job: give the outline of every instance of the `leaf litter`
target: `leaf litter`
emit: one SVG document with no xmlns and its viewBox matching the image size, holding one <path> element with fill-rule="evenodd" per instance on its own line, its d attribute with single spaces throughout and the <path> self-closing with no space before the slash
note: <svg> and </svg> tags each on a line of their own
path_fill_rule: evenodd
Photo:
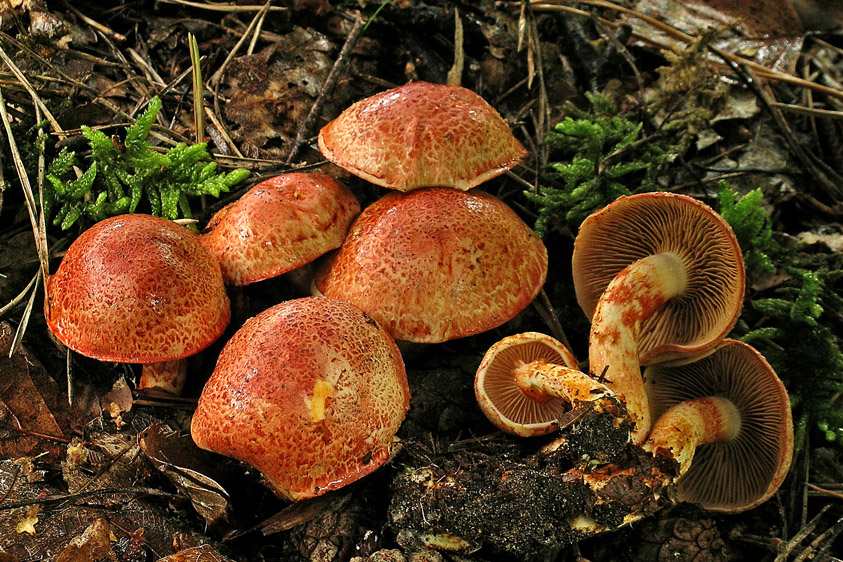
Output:
<svg viewBox="0 0 843 562">
<path fill-rule="evenodd" d="M 712 199 L 724 177 L 745 194 L 760 186 L 778 240 L 801 241 L 799 263 L 840 252 L 842 166 L 832 157 L 841 141 L 840 36 L 809 37 L 787 2 L 748 3 L 640 1 L 623 10 L 608 2 L 467 3 L 457 10 L 445 2 L 332 3 L 317 1 L 273 5 L 260 15 L 260 6 L 164 0 L 137 5 L 116 1 L 97 9 L 23 1 L 4 4 L 0 45 L 24 77 L 0 73 L 0 83 L 23 167 L 34 181 L 64 146 L 88 159 L 81 126 L 94 127 L 116 143 L 156 94 L 164 101 L 151 140 L 153 149 L 207 140 L 211 159 L 222 169 L 248 168 L 257 179 L 289 168 L 326 167 L 314 146 L 315 131 L 353 101 L 411 79 L 458 80 L 495 104 L 533 155 L 523 166 L 489 186 L 533 222 L 540 211 L 519 193 L 558 184 L 546 167 L 556 155 L 544 136 L 568 114 L 587 118 L 586 92 L 601 92 L 625 116 L 662 94 L 655 76 L 690 48 L 706 53 L 690 67 L 699 76 L 711 71 L 710 82 L 684 85 L 643 132 L 651 135 L 683 111 L 694 118 L 696 136 L 655 180 L 656 185 Z M 0 325 L 0 520 L 0 560 L 349 560 L 447 560 L 550 559 L 632 560 L 777 558 L 829 560 L 840 544 L 841 453 L 834 424 L 818 427 L 805 417 L 798 460 L 778 499 L 739 517 L 725 518 L 681 506 L 663 509 L 640 525 L 574 544 L 553 524 L 577 511 L 577 494 L 556 479 L 557 468 L 529 464 L 538 445 L 519 443 L 495 433 L 472 403 L 471 377 L 481 355 L 498 334 L 548 327 L 530 310 L 497 333 L 444 344 L 434 353 L 406 351 L 414 403 L 402 433 L 403 449 L 390 466 L 346 489 L 313 502 L 288 506 L 270 494 L 252 468 L 196 450 L 187 434 L 190 403 L 133 395 L 134 369 L 71 356 L 50 341 L 37 305 L 21 349 L 7 357 L 16 328 Z M 39 263 L 19 188 L 4 141 L 0 240 L 0 293 L 6 302 L 23 295 L 3 316 L 11 324 L 19 323 Z M 584 322 L 569 297 L 564 264 L 546 288 L 579 356 L 585 355 Z M 429 518 L 450 516 L 464 508 L 452 526 L 472 543 L 462 554 L 419 550 Z M 187 33 L 197 36 L 209 138 L 196 139 Z M 282 280 L 244 290 L 245 318 L 293 291 Z M 830 289 L 809 303 L 831 312 L 818 317 L 840 338 L 839 280 L 830 273 L 821 273 Z M 782 269 L 757 278 L 751 297 L 761 300 L 789 290 L 801 278 Z M 51 266 L 91 218 L 82 217 L 65 232 L 49 227 Z M 554 252 L 570 252 L 571 227 L 558 217 L 548 220 L 548 243 Z M 194 398 L 212 368 L 218 348 L 195 360 Z M 199 223 L 246 186 L 219 200 L 196 201 Z M 770 319 L 753 310 L 738 329 L 757 334 Z M 466 486 L 450 505 L 435 490 L 450 481 Z M 509 509 L 509 515 L 482 519 L 493 497 Z M 378 193 L 361 182 L 346 178 L 363 202 Z M 327 81 L 343 47 L 349 48 L 349 64 Z M 793 145 L 817 146 L 825 161 L 795 151 Z M 824 409 L 833 420 L 841 398 L 833 393 Z M 365 22 L 365 31 L 349 42 L 355 22 Z M 419 487 L 420 475 L 433 475 L 436 485 Z M 542 495 L 536 482 L 545 482 L 558 496 Z M 321 97 L 312 130 L 304 126 Z M 747 86 L 761 79 L 766 97 Z M 773 337 L 764 343 L 772 352 L 782 345 Z M 463 62 L 461 77 L 454 78 L 454 60 Z"/>
</svg>

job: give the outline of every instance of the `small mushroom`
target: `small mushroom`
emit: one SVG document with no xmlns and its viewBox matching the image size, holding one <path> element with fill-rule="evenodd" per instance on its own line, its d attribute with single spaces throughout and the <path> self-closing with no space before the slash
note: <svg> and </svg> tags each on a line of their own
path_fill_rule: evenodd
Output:
<svg viewBox="0 0 843 562">
<path fill-rule="evenodd" d="M 437 186 L 468 190 L 507 171 L 523 160 L 527 153 L 498 112 L 477 94 L 459 86 L 412 82 L 356 102 L 323 128 L 318 135 L 318 146 L 326 158 L 347 171 L 377 185 L 401 191 Z"/>
<path fill-rule="evenodd" d="M 199 447 L 244 461 L 259 470 L 279 496 L 292 500 L 307 499 L 344 486 L 374 471 L 388 460 L 393 446 L 393 439 L 409 406 L 409 394 L 403 362 L 393 339 L 371 317 L 347 303 L 322 297 L 309 297 L 281 303 L 248 320 L 223 348 L 215 370 L 202 391 L 190 428 L 194 440 Z"/>
<path fill-rule="evenodd" d="M 314 278 L 315 290 L 326 296 L 346 301 L 367 312 L 387 329 L 395 339 L 420 343 L 441 342 L 482 332 L 498 326 L 511 319 L 535 298 L 546 278 L 548 264 L 546 248 L 536 234 L 503 202 L 488 194 L 476 191 L 466 192 L 445 188 L 428 188 L 407 193 L 391 192 L 366 208 L 352 225 L 345 241 L 337 253 L 318 266 Z"/>
<path fill-rule="evenodd" d="M 323 254 L 340 246 L 352 221 L 360 213 L 360 205 L 349 189 L 339 181 L 322 173 L 289 173 L 270 178 L 257 184 L 237 201 L 225 207 L 213 216 L 201 238 L 204 245 L 219 261 L 225 281 L 237 285 L 245 285 L 289 272 L 312 261 Z"/>
<path fill-rule="evenodd" d="M 489 348 L 479 366 L 475 378 L 475 395 L 481 409 L 489 420 L 503 431 L 524 437 L 548 434 L 558 428 L 558 422 L 572 406 L 582 402 L 592 403 L 597 409 L 605 407 L 617 410 L 618 405 L 613 392 L 577 369 L 577 359 L 564 345 L 551 337 L 537 332 L 527 332 L 506 337 Z"/>
<path fill-rule="evenodd" d="M 665 454 L 679 462 L 678 500 L 700 504 L 707 509 L 732 513 L 747 510 L 765 501 L 779 488 L 790 467 L 794 440 L 791 410 L 787 391 L 763 356 L 751 346 L 737 340 L 723 340 L 710 355 L 696 361 L 680 365 L 664 364 L 649 366 L 644 373 L 647 391 L 656 422 L 643 448 L 657 454 Z"/>
<path fill-rule="evenodd" d="M 48 327 L 63 344 L 80 354 L 100 360 L 145 364 L 139 388 L 158 388 L 178 395 L 185 382 L 185 358 L 204 349 L 221 335 L 230 320 L 230 311 L 219 265 L 200 243 L 198 235 L 172 221 L 148 215 L 134 214 L 119 216 L 100 221 L 80 235 L 68 249 L 56 273 L 48 279 L 45 312 Z"/>
<path fill-rule="evenodd" d="M 634 424 L 633 441 L 639 445 L 646 437 L 651 423 L 639 366 L 705 352 L 725 337 L 734 325 L 741 311 L 745 288 L 745 276 L 743 258 L 735 236 L 728 224 L 708 206 L 689 196 L 667 193 L 646 193 L 621 198 L 587 218 L 582 225 L 576 239 L 573 257 L 573 276 L 579 304 L 592 320 L 589 344 L 589 367 L 592 373 L 606 373 L 607 385 L 626 403 L 630 419 Z"/>
</svg>

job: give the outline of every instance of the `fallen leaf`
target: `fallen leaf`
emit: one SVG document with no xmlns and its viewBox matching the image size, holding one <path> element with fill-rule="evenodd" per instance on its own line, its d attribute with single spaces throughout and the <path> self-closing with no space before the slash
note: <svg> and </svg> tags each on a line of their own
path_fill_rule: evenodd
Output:
<svg viewBox="0 0 843 562">
<path fill-rule="evenodd" d="M 210 526 L 226 519 L 230 509 L 229 494 L 220 484 L 200 471 L 204 467 L 206 471 L 212 462 L 210 454 L 199 449 L 188 435 L 181 435 L 165 424 L 155 423 L 142 432 L 139 438 L 140 447 L 149 460 L 183 493 L 189 497 L 193 506 Z"/>
<path fill-rule="evenodd" d="M 86 528 L 82 534 L 72 540 L 56 559 L 56 562 L 86 562 L 95 561 L 99 562 L 116 561 L 117 557 L 111 546 L 111 540 L 112 534 L 110 524 L 105 518 L 99 518 Z"/>
<path fill-rule="evenodd" d="M 690 35 L 697 35 L 699 31 L 709 28 L 726 29 L 737 23 L 734 29 L 723 33 L 712 45 L 729 52 L 741 55 L 758 63 L 782 71 L 789 72 L 793 70 L 801 50 L 803 29 L 800 18 L 788 0 L 638 0 L 633 7 L 635 11 L 656 19 Z M 637 17 L 625 15 L 624 20 L 632 26 L 635 32 L 657 44 L 680 50 L 685 44 Z"/>
<path fill-rule="evenodd" d="M 231 559 L 221 555 L 209 545 L 203 545 L 197 547 L 189 548 L 172 555 L 163 558 L 159 558 L 157 562 L 233 562 Z"/>
<path fill-rule="evenodd" d="M 61 418 L 66 419 L 66 413 L 60 403 L 61 391 L 40 363 L 25 349 L 21 347 L 16 353 L 9 357 L 14 330 L 9 324 L 0 321 L 0 458 L 15 458 L 47 451 L 58 456 L 59 449 L 54 440 L 39 438 L 35 434 L 63 439 L 64 433 L 53 412 L 58 411 Z"/>
</svg>

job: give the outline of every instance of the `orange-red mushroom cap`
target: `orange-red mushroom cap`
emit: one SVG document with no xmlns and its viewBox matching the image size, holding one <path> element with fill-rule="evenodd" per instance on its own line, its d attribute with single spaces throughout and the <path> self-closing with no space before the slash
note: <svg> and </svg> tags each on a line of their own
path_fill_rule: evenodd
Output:
<svg viewBox="0 0 843 562">
<path fill-rule="evenodd" d="M 687 287 L 682 294 L 669 300 L 662 308 L 643 321 L 640 331 L 639 356 L 642 365 L 669 360 L 692 353 L 703 352 L 727 335 L 737 321 L 742 308 L 746 282 L 743 258 L 739 245 L 728 223 L 707 205 L 689 196 L 670 193 L 645 193 L 619 199 L 588 217 L 582 224 L 576 239 L 572 262 L 572 270 L 578 303 L 590 319 L 601 296 L 614 277 L 630 264 L 642 258 L 664 252 L 676 253 L 686 270 Z"/>
<path fill-rule="evenodd" d="M 412 82 L 356 102 L 323 128 L 318 137 L 319 148 L 326 158 L 347 171 L 380 186 L 403 191 L 432 186 L 450 187 L 465 190 L 472 188 L 507 171 L 523 160 L 527 153 L 498 112 L 477 94 L 459 86 Z"/>
<path fill-rule="evenodd" d="M 322 297 L 309 297 L 280 303 L 247 321 L 222 350 L 216 369 L 203 390 L 190 429 L 197 446 L 247 462 L 261 472 L 281 497 L 296 500 L 312 497 L 341 487 L 376 470 L 388 459 L 395 435 L 409 406 L 409 394 L 403 362 L 393 339 L 371 317 L 347 303 Z"/>
<path fill-rule="evenodd" d="M 176 360 L 192 355 L 208 346 L 222 334 L 230 319 L 230 309 L 218 263 L 200 243 L 198 235 L 172 221 L 148 215 L 133 214 L 118 216 L 101 221 L 82 233 L 68 249 L 57 271 L 48 281 L 48 299 L 45 309 L 46 323 L 60 341 L 80 354 L 101 360 L 134 363 L 150 363 Z"/>
<path fill-rule="evenodd" d="M 534 299 L 545 281 L 548 264 L 547 251 L 538 236 L 502 201 L 484 192 L 466 192 L 445 188 L 429 188 L 406 193 L 391 192 L 366 208 L 352 225 L 347 238 L 337 253 L 319 266 L 314 279 L 316 289 L 324 295 L 349 302 L 371 315 L 389 331 L 395 339 L 423 343 L 441 342 L 482 332 L 498 326 L 511 319 Z"/>
<path fill-rule="evenodd" d="M 280 275 L 306 264 L 341 244 L 352 221 L 360 212 L 360 205 L 349 189 L 339 181 L 322 173 L 290 173 L 270 178 L 257 184 L 234 203 L 227 206 L 213 216 L 201 238 L 204 245 L 219 260 L 225 282 L 243 285 Z"/>
</svg>

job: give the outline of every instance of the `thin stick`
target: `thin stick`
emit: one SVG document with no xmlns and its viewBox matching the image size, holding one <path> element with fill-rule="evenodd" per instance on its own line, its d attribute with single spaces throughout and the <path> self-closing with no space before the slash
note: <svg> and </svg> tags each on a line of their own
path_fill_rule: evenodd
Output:
<svg viewBox="0 0 843 562">
<path fill-rule="evenodd" d="M 11 59 L 0 45 L 0 57 L 9 68 L 18 80 L 30 94 L 36 104 L 38 104 L 55 132 L 59 134 L 63 132 L 62 128 L 49 110 L 44 104 L 33 87 L 29 82 L 23 73 Z M 2 104 L 5 106 L 5 102 Z"/>
<path fill-rule="evenodd" d="M 204 142 L 205 138 L 204 111 L 204 90 L 201 71 L 199 49 L 195 35 L 189 32 L 188 39 L 192 73 L 194 115 L 195 135 L 195 142 L 199 143 Z"/>
<path fill-rule="evenodd" d="M 307 116 L 302 122 L 297 130 L 296 137 L 286 161 L 288 165 L 295 159 L 305 139 L 309 135 L 314 122 L 327 98 L 331 93 L 340 76 L 345 70 L 352 51 L 364 29 L 365 23 L 360 17 L 354 17 L 354 23 L 340 52 L 325 82 L 319 95 L 312 106 Z"/>
<path fill-rule="evenodd" d="M 239 6 L 219 4 L 209 4 L 196 2 L 192 2 L 185 0 L 157 0 L 161 4 L 171 4 L 194 8 L 202 9 L 212 11 L 233 13 L 240 12 L 252 12 L 264 10 L 265 6 L 253 5 L 239 5 Z M 270 11 L 288 11 L 287 7 L 272 7 Z"/>
<path fill-rule="evenodd" d="M 48 504 L 100 495 L 113 494 L 145 495 L 171 498 L 182 497 L 178 494 L 165 492 L 154 488 L 138 487 L 133 488 L 106 488 L 81 492 L 65 494 L 59 494 L 43 497 L 39 497 L 21 501 L 0 505 L 0 511 L 15 509 L 21 507 L 25 507 L 37 504 Z"/>
<path fill-rule="evenodd" d="M 29 300 L 19 323 L 11 344 L 9 354 L 10 359 L 17 352 L 22 342 L 23 335 L 26 331 L 34 304 L 37 291 L 38 290 L 34 289 L 31 292 Z M 41 273 L 40 269 L 36 276 L 40 277 Z"/>
<path fill-rule="evenodd" d="M 46 280 L 49 274 L 46 239 L 42 235 L 39 229 L 39 221 L 37 215 L 35 199 L 29 179 L 15 141 L 8 114 L 6 110 L 6 103 L 0 88 L 0 114 L 5 128 L 10 150 L 18 176 L 24 191 L 25 201 L 30 218 L 37 249 L 42 277 L 44 281 L 46 290 Z"/>
<path fill-rule="evenodd" d="M 32 278 L 23 290 L 7 304 L 0 308 L 0 318 L 4 315 L 16 305 L 23 300 L 23 299 L 33 286 L 40 278 L 40 269 Z"/>
</svg>

